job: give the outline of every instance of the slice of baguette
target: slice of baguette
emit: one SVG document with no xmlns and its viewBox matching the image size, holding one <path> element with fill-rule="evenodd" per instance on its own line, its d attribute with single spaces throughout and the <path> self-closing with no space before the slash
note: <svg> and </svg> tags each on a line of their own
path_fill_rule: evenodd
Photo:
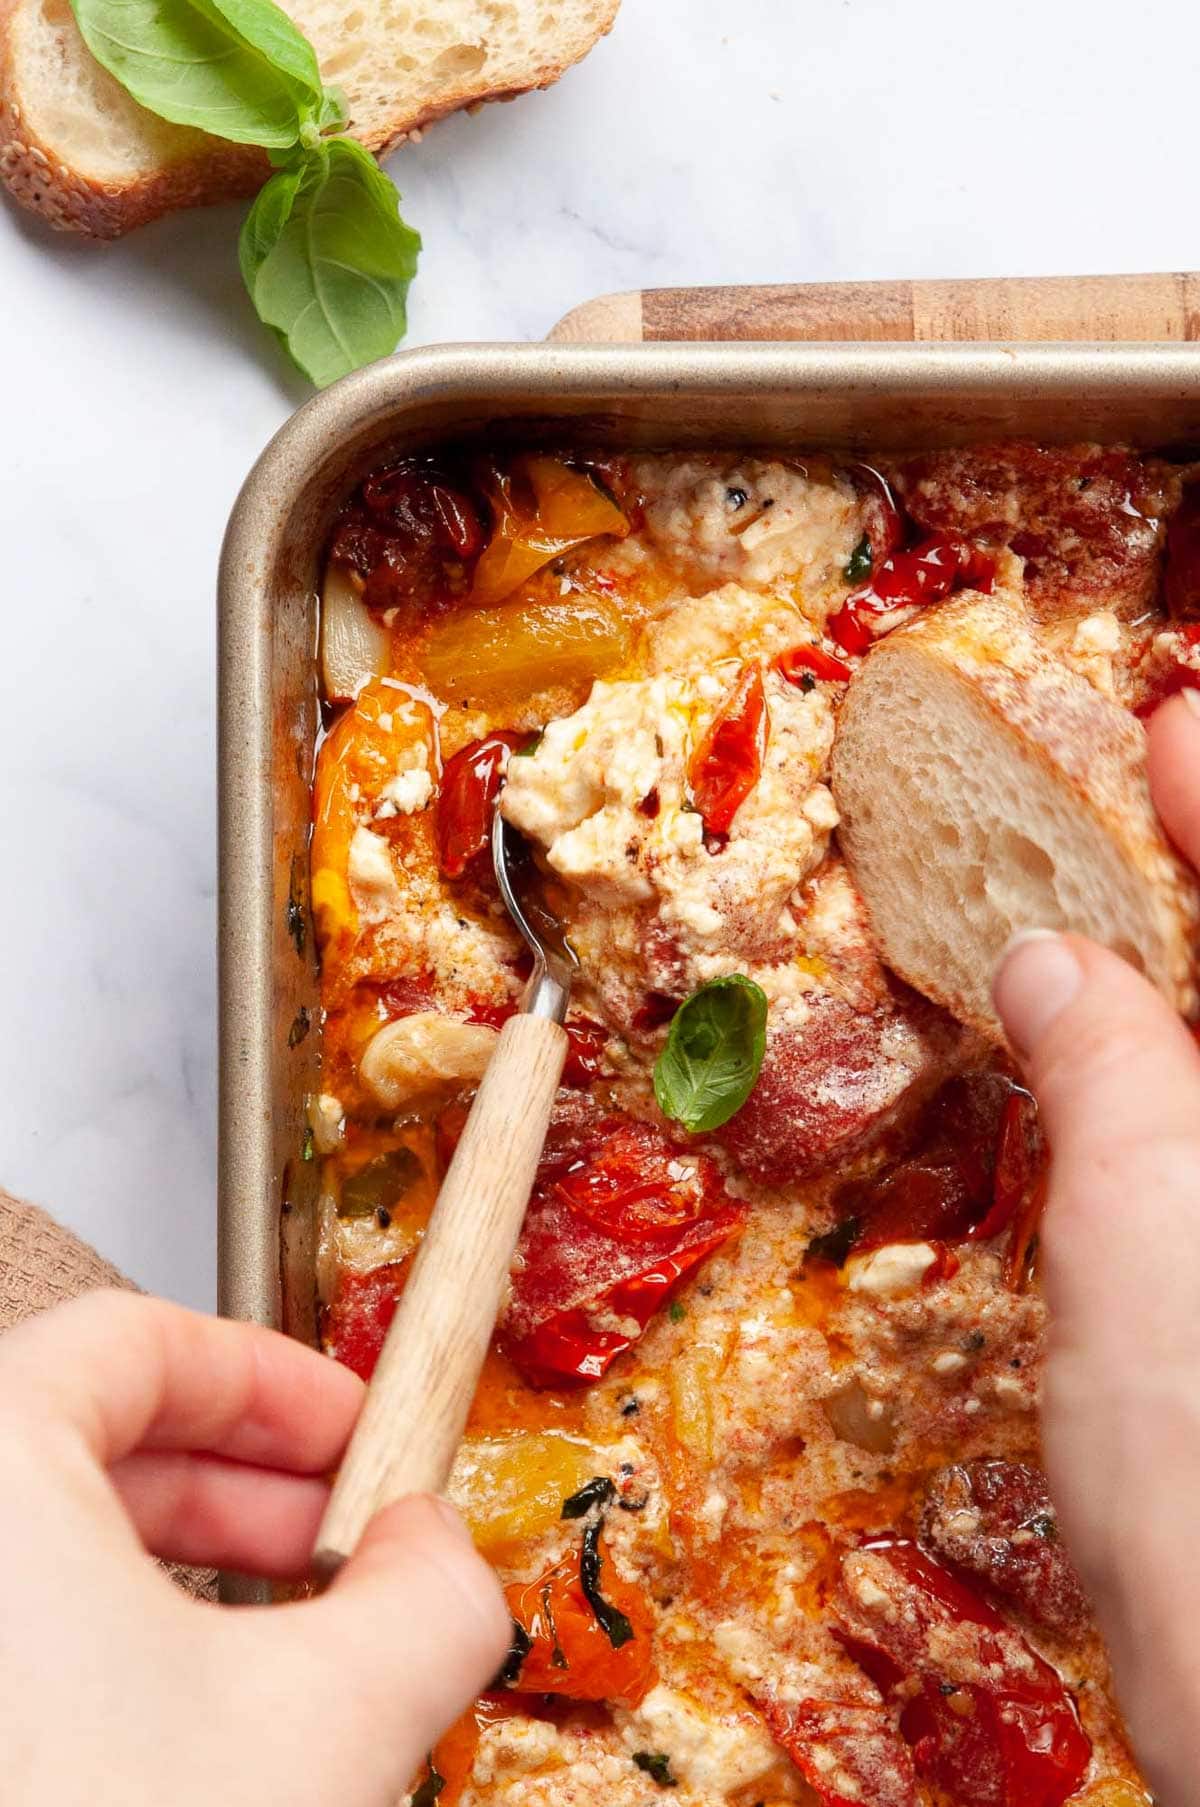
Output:
<svg viewBox="0 0 1200 1807">
<path fill-rule="evenodd" d="M 995 963 L 1012 934 L 1026 928 L 1070 929 L 1104 943 L 1143 970 L 1180 1009 L 1190 1012 L 1196 1003 L 1191 945 L 1200 903 L 1196 885 L 1167 842 L 1148 795 L 1143 727 L 1040 646 L 1019 603 L 999 596 L 954 601 L 883 640 L 866 658 L 846 695 L 833 754 L 833 789 L 842 818 L 840 840 L 884 959 L 904 979 L 970 1026 L 1002 1041 L 989 990 Z"/>
<path fill-rule="evenodd" d="M 0 0 L 0 176 L 18 201 L 60 228 L 110 239 L 171 210 L 253 193 L 270 172 L 264 153 L 166 123 L 139 107 L 88 53 L 67 0 Z M 284 0 L 285 9 L 315 46 L 325 81 L 342 88 L 350 104 L 349 131 L 380 155 L 433 120 L 460 108 L 548 86 L 611 28 L 620 0 L 321 0 Z"/>
</svg>

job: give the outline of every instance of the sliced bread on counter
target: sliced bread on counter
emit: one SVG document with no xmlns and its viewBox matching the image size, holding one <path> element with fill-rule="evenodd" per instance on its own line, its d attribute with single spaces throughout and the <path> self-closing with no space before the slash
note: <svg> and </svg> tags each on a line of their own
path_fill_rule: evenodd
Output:
<svg viewBox="0 0 1200 1807">
<path fill-rule="evenodd" d="M 165 122 L 141 108 L 89 54 L 67 0 L 0 0 L 0 176 L 18 201 L 60 228 L 109 239 L 172 210 L 252 194 L 271 172 L 264 153 Z M 349 132 L 380 155 L 429 123 L 454 110 L 548 86 L 611 28 L 620 0 L 360 0 L 285 0 L 285 10 L 314 45 L 325 81 L 344 90 L 350 106 Z"/>
</svg>

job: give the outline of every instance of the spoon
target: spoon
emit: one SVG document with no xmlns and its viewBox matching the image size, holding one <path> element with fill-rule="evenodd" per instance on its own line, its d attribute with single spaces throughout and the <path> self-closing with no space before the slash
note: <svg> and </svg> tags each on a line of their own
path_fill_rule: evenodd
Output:
<svg viewBox="0 0 1200 1807">
<path fill-rule="evenodd" d="M 567 1052 L 565 1017 L 577 961 L 561 923 L 547 907 L 529 846 L 495 807 L 490 847 L 501 898 L 535 961 L 517 1014 L 505 1021 L 445 1178 L 389 1331 L 318 1532 L 312 1569 L 327 1581 L 351 1554 L 374 1514 L 404 1494 L 443 1490 L 455 1458 L 499 1311 Z"/>
</svg>

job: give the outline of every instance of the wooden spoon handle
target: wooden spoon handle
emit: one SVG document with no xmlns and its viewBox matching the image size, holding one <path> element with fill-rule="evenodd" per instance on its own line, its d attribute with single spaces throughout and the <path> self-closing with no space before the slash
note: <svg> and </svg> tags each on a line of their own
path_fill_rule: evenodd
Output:
<svg viewBox="0 0 1200 1807">
<path fill-rule="evenodd" d="M 319 1576 L 329 1578 L 354 1550 L 373 1515 L 404 1494 L 443 1489 L 456 1455 L 496 1319 L 567 1052 L 565 1029 L 546 1018 L 521 1014 L 505 1023 L 445 1180 L 387 1338 L 318 1534 L 312 1565 Z"/>
</svg>

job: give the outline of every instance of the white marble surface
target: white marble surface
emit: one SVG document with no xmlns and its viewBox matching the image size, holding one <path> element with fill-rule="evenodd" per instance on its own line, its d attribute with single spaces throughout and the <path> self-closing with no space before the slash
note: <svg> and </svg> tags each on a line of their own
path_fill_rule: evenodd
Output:
<svg viewBox="0 0 1200 1807">
<path fill-rule="evenodd" d="M 104 251 L 58 237 L 0 207 L 3 435 L 4 650 L 0 731 L 0 950 L 0 1183 L 52 1208 L 144 1284 L 194 1304 L 210 1304 L 215 1280 L 213 573 L 225 518 L 245 469 L 304 390 L 283 377 L 240 292 L 234 254 L 237 208 L 176 218 Z M 391 164 L 427 248 L 413 298 L 411 341 L 538 337 L 571 305 L 605 289 L 679 283 L 1167 269 L 1200 265 L 1195 223 L 1195 72 L 1200 56 L 1200 12 L 1183 1 L 1013 0 L 1003 9 L 949 0 L 627 0 L 612 37 L 552 92 L 441 126 Z"/>
</svg>

